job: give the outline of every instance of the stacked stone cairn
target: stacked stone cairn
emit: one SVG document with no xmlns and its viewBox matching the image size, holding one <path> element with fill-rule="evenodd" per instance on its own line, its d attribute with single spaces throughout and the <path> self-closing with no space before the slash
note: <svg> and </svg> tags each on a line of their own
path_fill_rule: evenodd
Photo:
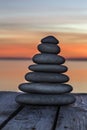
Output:
<svg viewBox="0 0 87 130">
<path fill-rule="evenodd" d="M 19 85 L 19 89 L 26 93 L 22 93 L 16 97 L 16 101 L 19 103 L 25 104 L 40 105 L 65 105 L 70 104 L 76 101 L 73 95 L 68 92 L 72 91 L 72 87 L 68 84 L 65 84 L 65 82 L 69 81 L 69 77 L 66 75 L 61 73 L 63 73 L 67 71 L 67 67 L 63 65 L 60 64 L 62 64 L 66 61 L 65 60 L 62 56 L 58 55 L 56 55 L 60 53 L 60 47 L 57 45 L 59 42 L 55 37 L 51 36 L 47 36 L 41 40 L 41 44 L 38 45 L 38 49 L 40 52 L 41 53 L 34 55 L 32 59 L 35 64 L 29 66 L 29 69 L 34 72 L 30 72 L 25 75 L 25 78 L 28 82 Z"/>
</svg>

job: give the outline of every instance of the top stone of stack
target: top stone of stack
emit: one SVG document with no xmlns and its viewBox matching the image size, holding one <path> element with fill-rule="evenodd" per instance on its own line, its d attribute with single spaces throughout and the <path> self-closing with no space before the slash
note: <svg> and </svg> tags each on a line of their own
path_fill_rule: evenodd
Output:
<svg viewBox="0 0 87 130">
<path fill-rule="evenodd" d="M 53 43 L 58 44 L 59 42 L 55 37 L 51 36 L 48 36 L 44 38 L 40 41 L 43 43 Z"/>
</svg>

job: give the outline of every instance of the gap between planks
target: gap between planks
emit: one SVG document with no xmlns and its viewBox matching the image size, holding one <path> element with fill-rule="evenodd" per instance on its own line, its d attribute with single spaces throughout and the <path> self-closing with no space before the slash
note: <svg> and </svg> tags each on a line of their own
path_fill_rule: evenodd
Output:
<svg viewBox="0 0 87 130">
<path fill-rule="evenodd" d="M 24 107 L 22 104 L 18 109 L 13 112 L 9 117 L 0 124 L 0 130 L 5 127 L 6 124 L 19 113 Z"/>
<path fill-rule="evenodd" d="M 11 129 L 16 130 L 14 129 L 19 130 L 55 130 L 56 126 L 56 124 L 58 116 L 59 111 L 59 107 L 55 106 L 37 106 L 27 105 L 20 111 L 18 111 L 20 112 L 16 114 L 18 115 L 13 116 L 15 117 L 10 120 L 9 121 L 3 128 L 3 130 L 13 130 Z"/>
<path fill-rule="evenodd" d="M 26 122 L 25 120 L 28 119 L 27 121 L 31 123 L 29 127 L 30 128 L 29 130 L 32 128 L 35 128 L 37 130 L 44 130 L 44 129 L 45 128 L 45 130 L 47 130 L 46 127 L 49 127 L 49 129 L 50 130 L 72 130 L 70 129 L 77 130 L 75 129 L 80 130 L 87 130 L 87 122 L 86 124 L 87 120 L 86 121 L 87 117 L 87 94 L 74 94 L 77 100 L 76 101 L 74 104 L 66 106 L 61 106 L 61 108 L 57 106 L 57 107 L 52 108 L 52 111 L 50 105 L 46 110 L 44 107 L 40 109 L 38 108 L 40 107 L 35 108 L 30 106 L 20 106 L 17 108 L 16 109 L 13 113 L 14 114 L 10 114 L 10 115 L 6 120 L 5 119 L 3 124 L 2 122 L 2 127 L 0 128 L 6 128 L 2 130 L 12 130 L 13 127 L 15 127 L 15 124 L 20 122 L 20 124 L 18 125 L 23 125 L 19 127 L 26 127 L 26 123 L 25 126 L 21 123 L 23 123 L 21 119 L 21 117 L 26 116 L 24 118 L 24 123 Z M 49 126 L 46 122 L 46 117 L 48 122 L 50 120 L 50 123 L 48 123 L 52 126 Z M 41 124 L 42 125 L 43 124 L 44 125 L 44 121 L 45 121 L 45 125 L 44 128 L 42 128 Z M 32 121 L 31 117 L 36 119 L 35 120 L 34 122 L 33 122 Z M 22 129 L 18 128 L 17 130 L 24 130 L 26 129 Z M 28 111 L 29 113 L 30 115 L 24 115 L 27 114 Z M 80 116 L 82 118 L 76 118 Z M 63 116 L 65 118 L 60 118 Z M 37 129 L 40 128 L 41 125 L 41 127 L 42 129 Z M 37 115 L 40 114 L 41 114 L 42 112 L 42 115 Z M 32 112 L 32 114 L 31 115 L 30 113 Z M 47 111 L 46 112 L 46 113 L 43 112 Z M 75 118 L 75 120 L 72 119 Z M 32 123 L 34 124 L 32 126 Z M 17 120 L 14 119 L 16 118 Z M 38 117 L 38 122 L 37 120 Z M 51 118 L 52 118 L 54 119 L 50 119 Z M 11 127 L 9 126 L 12 125 Z M 31 127 L 34 126 L 36 127 Z M 67 116 L 67 120 L 66 118 Z M 79 123 L 80 121 L 80 125 Z M 28 110 L 29 109 L 31 110 Z M 49 115 L 50 114 L 52 115 Z M 14 122 L 15 121 L 17 122 Z M 11 129 L 8 129 L 9 128 Z"/>
<path fill-rule="evenodd" d="M 27 107 L 23 105 L 21 105 L 18 109 L 11 114 L 0 126 L 0 130 L 6 126 L 10 120 L 12 120 L 18 113 L 22 111 L 24 107 Z M 56 128 L 56 126 L 57 122 L 60 109 L 60 105 L 59 107 L 58 105 L 56 113 L 52 127 L 52 129 L 50 130 L 55 130 Z M 37 105 L 37 107 L 38 107 L 38 106 Z"/>
<path fill-rule="evenodd" d="M 0 106 L 0 114 L 1 112 L 0 119 L 0 130 L 3 129 L 8 130 L 6 129 L 10 130 L 15 129 L 11 127 L 10 128 L 9 122 L 12 122 L 13 121 L 12 125 L 15 127 L 14 124 L 15 124 L 14 121 L 16 121 L 16 123 L 20 122 L 19 124 L 20 128 L 22 124 L 22 127 L 24 127 L 21 121 L 24 116 L 22 114 L 26 115 L 25 116 L 25 120 L 27 119 L 29 125 L 30 129 L 35 127 L 33 126 L 36 124 L 35 128 L 38 130 L 39 127 L 40 129 L 40 130 L 44 129 L 45 127 L 45 130 L 53 130 L 55 129 L 58 116 L 59 111 L 59 107 L 55 106 L 33 106 L 29 105 L 31 106 L 25 106 L 27 105 L 24 106 L 16 104 L 15 99 L 15 97 L 20 93 L 12 92 L 0 92 L 0 101 L 1 99 Z M 32 118 L 35 118 L 33 124 L 32 123 Z M 19 128 L 17 128 L 17 130 L 21 129 Z M 31 112 L 33 114 L 30 114 Z M 29 114 L 27 114 L 28 112 Z M 29 123 L 30 121 L 30 125 Z M 41 115 L 38 115 L 39 114 Z M 25 126 L 26 128 L 26 125 Z M 44 125 L 44 128 L 43 127 Z"/>
<path fill-rule="evenodd" d="M 56 128 L 57 123 L 59 115 L 60 107 L 59 105 L 57 109 L 57 110 L 54 121 L 52 129 L 53 130 L 57 129 Z"/>
<path fill-rule="evenodd" d="M 66 106 L 61 106 L 57 122 L 56 126 L 56 130 L 87 130 L 87 94 L 85 93 L 83 94 L 74 94 L 74 95 L 76 98 L 76 102 L 70 105 Z"/>
</svg>

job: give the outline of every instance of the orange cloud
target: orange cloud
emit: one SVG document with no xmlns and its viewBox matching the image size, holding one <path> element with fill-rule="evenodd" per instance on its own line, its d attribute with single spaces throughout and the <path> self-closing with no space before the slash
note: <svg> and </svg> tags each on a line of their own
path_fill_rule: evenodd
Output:
<svg viewBox="0 0 87 130">
<path fill-rule="evenodd" d="M 81 45 L 83 44 L 69 44 L 71 45 L 68 44 L 64 45 L 66 44 L 62 44 L 61 47 L 61 55 L 63 55 L 67 58 L 74 58 L 72 57 L 77 58 L 87 58 L 87 45 L 85 44 Z"/>
<path fill-rule="evenodd" d="M 3 48 L 0 48 L 0 57 L 26 57 L 24 58 L 28 57 L 28 58 L 32 56 L 36 51 L 34 47 L 27 45 L 9 45 L 5 48 L 1 47 Z"/>
<path fill-rule="evenodd" d="M 60 42 L 59 45 L 61 47 L 61 51 L 60 55 L 62 55 L 67 58 L 69 57 L 70 58 L 75 57 L 73 58 L 78 57 L 78 58 L 81 57 L 86 58 L 87 56 L 87 38 L 86 34 L 70 33 L 52 33 L 46 32 L 48 33 L 44 32 L 45 33 L 41 32 L 28 32 L 21 30 L 23 31 L 19 31 L 15 30 L 17 31 L 12 31 L 12 34 L 11 31 L 6 32 L 3 32 L 3 37 L 0 37 L 0 57 L 32 57 L 36 52 L 37 54 L 37 46 L 40 42 L 40 40 L 44 37 L 48 35 L 53 35 L 57 38 L 58 38 Z M 8 32 L 8 36 L 7 34 Z M 4 34 L 5 33 L 5 36 Z"/>
</svg>

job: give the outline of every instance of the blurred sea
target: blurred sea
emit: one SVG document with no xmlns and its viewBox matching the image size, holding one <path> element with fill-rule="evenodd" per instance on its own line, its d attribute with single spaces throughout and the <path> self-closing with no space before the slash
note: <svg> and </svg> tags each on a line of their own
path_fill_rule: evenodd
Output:
<svg viewBox="0 0 87 130">
<path fill-rule="evenodd" d="M 4 91 L 2 90 L 9 91 L 20 91 L 18 90 L 18 86 L 21 82 L 22 83 L 26 82 L 24 78 L 25 74 L 31 70 L 28 70 L 28 66 L 34 63 L 30 60 L 0 60 L 0 91 Z M 66 61 L 64 65 L 66 65 L 69 69 L 68 68 L 68 72 L 64 73 L 67 74 L 70 78 L 70 82 L 69 80 L 68 84 L 72 85 L 74 89 L 73 92 L 79 92 L 77 93 L 83 92 L 87 93 L 87 61 Z"/>
</svg>

